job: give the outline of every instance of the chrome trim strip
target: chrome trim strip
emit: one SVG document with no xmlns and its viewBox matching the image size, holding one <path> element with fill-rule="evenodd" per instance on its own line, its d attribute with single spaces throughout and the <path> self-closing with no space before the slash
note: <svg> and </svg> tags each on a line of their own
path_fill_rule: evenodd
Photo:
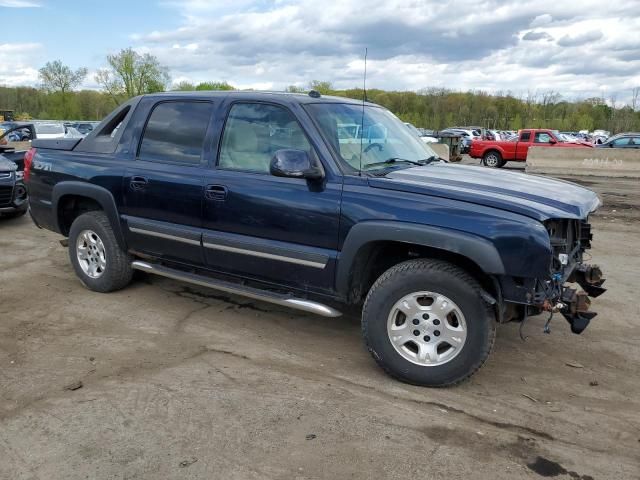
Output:
<svg viewBox="0 0 640 480">
<path fill-rule="evenodd" d="M 201 245 L 199 241 L 194 240 L 163 233 L 144 229 L 136 227 L 129 227 L 130 232 L 161 238 L 199 246 Z"/>
<path fill-rule="evenodd" d="M 154 274 L 180 281 L 184 281 L 201 286 L 218 290 L 228 293 L 240 295 L 245 297 L 293 308 L 327 317 L 337 317 L 342 315 L 340 312 L 326 305 L 312 301 L 267 291 L 223 281 L 188 272 L 184 272 L 166 267 L 162 265 L 153 264 L 143 261 L 137 260 L 132 263 L 132 268 Z"/>
<path fill-rule="evenodd" d="M 263 252 L 250 250 L 224 245 L 216 244 L 208 242 L 204 242 L 203 244 L 206 248 L 242 254 L 275 260 L 307 266 L 315 268 L 324 269 L 327 263 L 317 262 L 285 256 Z"/>
</svg>

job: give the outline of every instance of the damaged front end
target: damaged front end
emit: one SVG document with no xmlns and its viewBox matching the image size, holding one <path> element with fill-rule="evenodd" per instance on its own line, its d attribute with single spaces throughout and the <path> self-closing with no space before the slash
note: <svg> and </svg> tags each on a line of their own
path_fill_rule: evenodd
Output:
<svg viewBox="0 0 640 480">
<path fill-rule="evenodd" d="M 561 313 L 570 325 L 572 333 L 581 334 L 597 313 L 590 310 L 591 301 L 589 297 L 598 297 L 606 291 L 602 286 L 605 281 L 600 266 L 583 263 L 584 252 L 591 247 L 592 234 L 590 224 L 585 220 L 552 220 L 545 223 L 550 240 L 553 254 L 550 269 L 550 278 L 536 281 L 536 286 L 529 305 L 540 311 L 555 312 Z M 578 284 L 583 290 L 576 289 L 571 284 Z"/>
</svg>

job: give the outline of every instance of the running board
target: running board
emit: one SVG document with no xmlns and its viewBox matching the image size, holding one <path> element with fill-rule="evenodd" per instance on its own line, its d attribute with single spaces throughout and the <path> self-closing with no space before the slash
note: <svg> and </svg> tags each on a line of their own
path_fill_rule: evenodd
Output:
<svg viewBox="0 0 640 480">
<path fill-rule="evenodd" d="M 245 297 L 288 307 L 312 313 L 327 317 L 337 317 L 342 315 L 340 312 L 328 306 L 308 300 L 293 297 L 289 295 L 276 293 L 236 284 L 170 268 L 162 265 L 153 264 L 137 260 L 132 263 L 132 268 L 137 270 L 158 275 L 180 281 L 182 281 L 232 294 L 240 295 Z"/>
</svg>

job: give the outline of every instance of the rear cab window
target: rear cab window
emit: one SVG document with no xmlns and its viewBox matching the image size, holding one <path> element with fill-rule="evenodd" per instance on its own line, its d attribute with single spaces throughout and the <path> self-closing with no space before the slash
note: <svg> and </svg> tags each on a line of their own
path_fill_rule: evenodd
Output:
<svg viewBox="0 0 640 480">
<path fill-rule="evenodd" d="M 140 142 L 137 158 L 141 160 L 169 163 L 176 163 L 190 165 L 200 165 L 202 160 L 205 137 L 212 116 L 213 106 L 212 102 L 198 101 L 166 101 L 156 104 L 149 117 Z"/>
<path fill-rule="evenodd" d="M 529 142 L 531 138 L 531 132 L 527 130 L 521 132 L 519 141 L 524 142 Z"/>
</svg>

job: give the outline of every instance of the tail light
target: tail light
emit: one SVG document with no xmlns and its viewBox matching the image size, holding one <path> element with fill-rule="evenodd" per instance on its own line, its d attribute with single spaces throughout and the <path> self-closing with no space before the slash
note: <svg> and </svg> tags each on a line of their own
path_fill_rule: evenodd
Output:
<svg viewBox="0 0 640 480">
<path fill-rule="evenodd" d="M 34 156 L 35 156 L 36 150 L 35 148 L 31 148 L 25 155 L 24 160 L 24 169 L 23 178 L 25 182 L 29 181 L 32 164 Z"/>
</svg>

